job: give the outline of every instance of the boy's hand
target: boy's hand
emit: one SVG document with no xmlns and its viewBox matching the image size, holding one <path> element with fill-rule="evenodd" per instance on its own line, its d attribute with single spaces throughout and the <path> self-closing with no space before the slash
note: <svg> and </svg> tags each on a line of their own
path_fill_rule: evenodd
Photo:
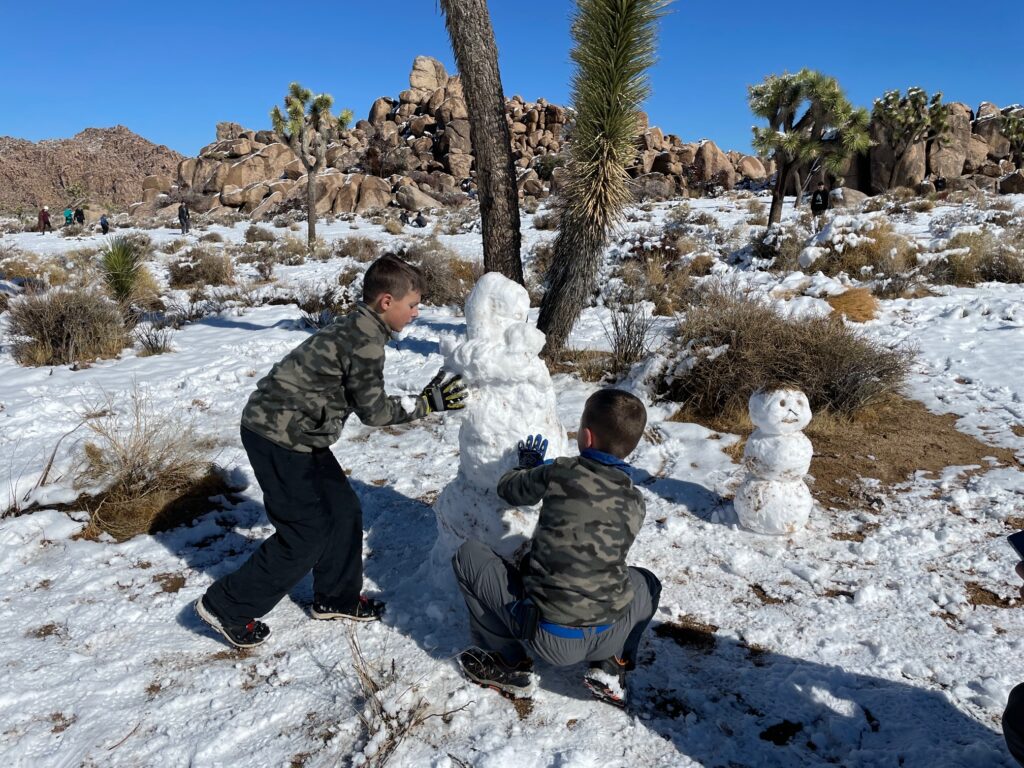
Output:
<svg viewBox="0 0 1024 768">
<path fill-rule="evenodd" d="M 545 453 L 548 447 L 548 440 L 539 434 L 535 436 L 528 436 L 525 441 L 519 441 L 518 446 L 518 469 L 530 469 L 543 463 Z"/>
<path fill-rule="evenodd" d="M 442 368 L 424 389 L 420 396 L 425 402 L 428 414 L 439 411 L 456 410 L 464 408 L 467 395 L 467 389 L 460 375 L 454 375 L 442 384 L 445 372 Z"/>
</svg>

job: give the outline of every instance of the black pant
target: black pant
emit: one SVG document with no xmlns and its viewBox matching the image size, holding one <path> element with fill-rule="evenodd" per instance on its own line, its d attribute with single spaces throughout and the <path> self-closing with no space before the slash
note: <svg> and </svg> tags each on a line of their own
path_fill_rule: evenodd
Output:
<svg viewBox="0 0 1024 768">
<path fill-rule="evenodd" d="M 1011 754 L 1020 765 L 1024 766 L 1024 683 L 1016 685 L 1009 695 L 1007 705 L 1002 717 L 1002 722 L 1004 738 Z"/>
<path fill-rule="evenodd" d="M 237 626 L 267 614 L 312 568 L 314 593 L 345 603 L 357 601 L 362 585 L 362 521 L 361 506 L 343 471 L 329 448 L 317 449 L 310 453 L 287 450 L 243 427 L 241 431 L 242 441 L 263 494 L 267 515 L 276 530 L 239 569 L 214 583 L 203 598 L 206 604 L 226 625 Z"/>
<path fill-rule="evenodd" d="M 182 234 L 188 233 L 190 229 L 190 221 L 186 219 L 180 219 L 179 222 Z"/>
<path fill-rule="evenodd" d="M 106 235 L 109 231 L 109 225 L 107 224 L 101 224 L 102 234 Z"/>
</svg>

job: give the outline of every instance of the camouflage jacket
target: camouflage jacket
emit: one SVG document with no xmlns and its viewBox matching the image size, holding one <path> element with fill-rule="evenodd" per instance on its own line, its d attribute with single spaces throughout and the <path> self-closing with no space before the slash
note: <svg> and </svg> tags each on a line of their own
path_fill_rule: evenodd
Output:
<svg viewBox="0 0 1024 768">
<path fill-rule="evenodd" d="M 385 357 L 384 345 L 390 337 L 389 329 L 376 313 L 362 302 L 351 313 L 336 320 L 300 344 L 279 362 L 259 381 L 242 414 L 242 426 L 287 449 L 305 452 L 330 445 L 338 440 L 347 417 L 354 412 L 365 425 L 378 426 L 407 422 L 426 415 L 425 403 L 417 399 L 414 411 L 406 412 L 398 398 L 385 395 L 383 373 Z"/>
<path fill-rule="evenodd" d="M 564 458 L 530 469 L 509 471 L 499 481 L 498 494 L 511 505 L 527 505 L 543 501 L 529 554 L 522 567 L 524 587 L 546 621 L 570 626 L 591 626 L 611 622 L 623 615 L 634 596 L 627 571 L 626 556 L 645 518 L 645 505 L 641 494 L 624 471 L 585 457 Z"/>
</svg>

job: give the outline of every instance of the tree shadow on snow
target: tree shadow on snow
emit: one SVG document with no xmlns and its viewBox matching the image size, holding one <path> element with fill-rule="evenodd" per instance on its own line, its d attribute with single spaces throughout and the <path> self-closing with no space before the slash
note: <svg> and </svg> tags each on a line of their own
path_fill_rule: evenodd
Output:
<svg viewBox="0 0 1024 768">
<path fill-rule="evenodd" d="M 823 765 L 931 767 L 936 766 L 1013 766 L 1000 733 L 952 705 L 941 691 L 865 675 L 748 646 L 733 639 L 718 636 L 701 627 L 664 623 L 652 625 L 641 651 L 641 666 L 630 676 L 631 708 L 639 714 L 639 722 L 674 744 L 680 753 L 703 765 L 733 768 L 739 766 L 778 767 Z M 645 665 L 643 656 L 656 656 Z"/>
</svg>

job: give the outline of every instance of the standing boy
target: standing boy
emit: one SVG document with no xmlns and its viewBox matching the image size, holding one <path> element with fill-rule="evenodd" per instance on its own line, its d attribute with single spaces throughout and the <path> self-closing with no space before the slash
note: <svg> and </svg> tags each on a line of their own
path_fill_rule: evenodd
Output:
<svg viewBox="0 0 1024 768">
<path fill-rule="evenodd" d="M 178 209 L 178 217 L 182 235 L 187 234 L 190 230 L 190 212 L 186 203 L 185 202 L 181 202 Z"/>
<path fill-rule="evenodd" d="M 460 654 L 460 664 L 469 679 L 515 697 L 529 694 L 532 688 L 532 663 L 523 646 L 553 666 L 568 666 L 586 660 L 590 665 L 583 682 L 597 698 L 622 707 L 626 702 L 625 672 L 635 666 L 639 639 L 657 609 L 662 585 L 650 571 L 626 566 L 627 554 L 645 518 L 645 504 L 630 476 L 631 467 L 623 461 L 637 446 L 646 424 L 646 411 L 638 398 L 618 389 L 596 391 L 586 402 L 577 438 L 581 456 L 542 462 L 547 443 L 540 435 L 519 444 L 519 466 L 502 476 L 496 491 L 512 505 L 542 504 L 529 552 L 517 568 L 477 541 L 466 541 L 453 558 L 453 567 L 469 611 L 472 638 L 476 646 Z"/>
<path fill-rule="evenodd" d="M 819 227 L 822 215 L 831 207 L 831 201 L 830 194 L 823 181 L 819 181 L 816 189 L 811 198 L 811 211 L 814 221 L 814 228 L 816 232 Z"/>
<path fill-rule="evenodd" d="M 258 646 L 271 632 L 259 618 L 269 612 L 312 568 L 314 596 L 311 614 L 316 619 L 347 618 L 362 621 L 379 620 L 385 604 L 362 595 L 362 520 L 360 503 L 329 446 L 338 440 L 347 417 L 354 412 L 365 425 L 380 426 L 407 422 L 437 411 L 463 408 L 466 391 L 458 375 L 441 384 L 443 370 L 424 389 L 410 412 L 403 407 L 401 398 L 384 394 L 384 343 L 417 316 L 422 287 L 420 272 L 396 257 L 388 254 L 373 263 L 364 276 L 363 299 L 352 312 L 319 331 L 286 355 L 257 385 L 242 414 L 241 440 L 263 493 L 267 515 L 276 530 L 238 570 L 216 581 L 196 603 L 197 614 L 236 647 Z"/>
</svg>

